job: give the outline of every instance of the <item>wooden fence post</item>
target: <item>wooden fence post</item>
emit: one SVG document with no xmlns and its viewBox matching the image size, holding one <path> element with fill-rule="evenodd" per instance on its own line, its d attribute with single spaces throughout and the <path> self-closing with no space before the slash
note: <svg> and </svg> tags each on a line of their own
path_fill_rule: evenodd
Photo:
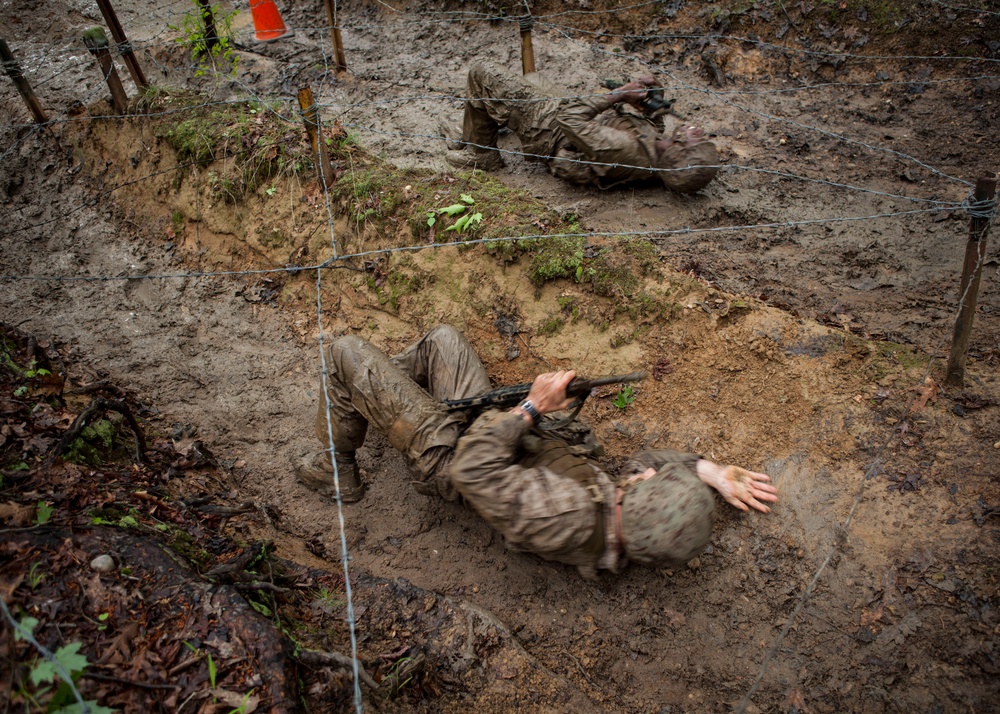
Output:
<svg viewBox="0 0 1000 714">
<path fill-rule="evenodd" d="M 98 5 L 125 64 L 136 86 L 141 90 L 148 89 L 149 83 L 145 77 L 140 65 L 111 5 L 109 0 L 97 0 Z"/>
<path fill-rule="evenodd" d="M 109 51 L 109 43 L 107 37 L 102 28 L 96 27 L 85 32 L 83 36 L 84 43 L 90 51 L 97 59 L 99 66 L 107 81 L 115 108 L 119 114 L 124 115 L 127 110 L 127 96 L 118 75 Z"/>
<path fill-rule="evenodd" d="M 995 205 L 996 177 L 995 175 L 977 180 L 974 195 L 974 202 L 978 211 L 974 213 L 970 221 L 970 231 L 967 244 L 959 293 L 961 303 L 954 330 L 953 340 L 946 373 L 945 385 L 960 388 L 964 385 L 964 374 L 968 348 L 976 307 L 983 262 L 985 257 L 988 230 L 990 219 L 988 208 Z"/>
<path fill-rule="evenodd" d="M 41 105 L 28 82 L 23 76 L 22 72 L 5 40 L 0 39 L 0 59 L 3 63 L 5 71 L 14 83 L 34 118 L 36 123 L 43 124 L 48 121 Z"/>
<path fill-rule="evenodd" d="M 217 30 L 214 21 L 214 17 L 211 5 L 211 0 L 199 0 L 201 8 L 200 12 L 205 29 L 205 48 L 210 51 L 218 42 Z"/>
<path fill-rule="evenodd" d="M 522 66 L 523 74 L 526 75 L 535 72 L 535 60 L 533 48 L 531 32 L 533 25 L 533 18 L 529 15 L 519 17 L 522 57 Z"/>
<path fill-rule="evenodd" d="M 317 160 L 317 171 L 321 184 L 326 188 L 333 184 L 334 174 L 328 151 L 320 130 L 319 113 L 314 103 L 311 87 L 299 88 L 298 95 L 301 110 L 304 120 L 305 127 Z"/>
<path fill-rule="evenodd" d="M 346 57 L 343 45 L 342 38 L 337 16 L 335 4 L 336 0 L 325 0 L 325 4 L 327 12 L 331 33 L 335 59 L 335 71 L 341 71 L 347 69 Z"/>
</svg>

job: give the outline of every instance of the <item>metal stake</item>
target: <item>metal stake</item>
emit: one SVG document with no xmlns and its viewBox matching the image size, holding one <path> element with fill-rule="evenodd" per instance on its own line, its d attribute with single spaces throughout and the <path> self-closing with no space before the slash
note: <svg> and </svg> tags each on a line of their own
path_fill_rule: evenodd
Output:
<svg viewBox="0 0 1000 714">
<path fill-rule="evenodd" d="M 326 188 L 333 184 L 334 178 L 333 170 L 328 151 L 320 131 L 319 114 L 318 110 L 314 103 L 311 88 L 306 87 L 298 89 L 298 98 L 304 121 L 305 127 L 315 154 L 317 158 L 317 166 L 318 174 L 321 184 Z"/>
<path fill-rule="evenodd" d="M 145 77 L 140 65 L 111 5 L 109 0 L 96 0 L 113 38 L 135 84 L 141 90 L 147 89 L 149 84 Z"/>
<path fill-rule="evenodd" d="M 964 384 L 964 376 L 967 354 L 975 313 L 983 263 L 986 251 L 987 237 L 990 218 L 984 215 L 974 215 L 970 221 L 970 231 L 967 243 L 959 294 L 961 301 L 959 314 L 955 325 L 953 341 L 948 363 L 945 383 L 949 386 L 961 388 Z M 987 206 L 995 199 L 996 179 L 995 175 L 977 180 L 974 196 L 974 202 L 980 206 Z"/>
<path fill-rule="evenodd" d="M 14 83 L 34 118 L 36 123 L 43 124 L 48 121 L 41 105 L 28 82 L 23 76 L 22 72 L 5 40 L 0 39 L 0 55 L 6 72 Z"/>
</svg>

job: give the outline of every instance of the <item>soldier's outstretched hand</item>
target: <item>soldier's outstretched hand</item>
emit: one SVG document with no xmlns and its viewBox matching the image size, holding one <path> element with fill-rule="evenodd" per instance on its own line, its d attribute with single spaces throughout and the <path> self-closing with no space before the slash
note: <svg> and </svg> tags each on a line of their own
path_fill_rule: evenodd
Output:
<svg viewBox="0 0 1000 714">
<path fill-rule="evenodd" d="M 700 479 L 705 483 L 718 491 L 728 503 L 741 510 L 748 511 L 750 507 L 767 514 L 771 510 L 764 502 L 774 502 L 778 501 L 777 488 L 769 483 L 770 478 L 767 474 L 755 472 L 735 466 L 722 466 L 701 458 L 697 464 L 697 472 Z"/>
</svg>

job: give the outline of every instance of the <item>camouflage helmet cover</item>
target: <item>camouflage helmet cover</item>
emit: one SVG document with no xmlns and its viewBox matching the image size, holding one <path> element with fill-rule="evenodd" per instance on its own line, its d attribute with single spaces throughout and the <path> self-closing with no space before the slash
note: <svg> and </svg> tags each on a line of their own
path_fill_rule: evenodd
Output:
<svg viewBox="0 0 1000 714">
<path fill-rule="evenodd" d="M 704 140 L 701 128 L 687 125 L 680 125 L 674 129 L 671 138 L 671 145 L 659 157 L 658 168 L 671 169 L 660 173 L 661 180 L 668 188 L 681 193 L 694 193 L 709 184 L 719 171 L 719 157 L 716 147 L 712 142 Z M 688 166 L 697 167 L 686 170 L 678 170 Z"/>
<path fill-rule="evenodd" d="M 668 463 L 652 477 L 627 486 L 622 503 L 622 532 L 626 554 L 632 560 L 641 564 L 657 566 L 680 565 L 697 556 L 710 540 L 713 523 L 714 499 L 710 488 L 703 483 L 688 465 L 681 463 Z"/>
</svg>

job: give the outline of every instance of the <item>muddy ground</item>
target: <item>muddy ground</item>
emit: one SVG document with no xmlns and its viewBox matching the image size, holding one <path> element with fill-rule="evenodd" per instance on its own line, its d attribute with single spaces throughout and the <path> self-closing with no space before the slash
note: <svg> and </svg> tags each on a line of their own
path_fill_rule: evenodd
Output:
<svg viewBox="0 0 1000 714">
<path fill-rule="evenodd" d="M 675 572 L 640 569 L 588 583 L 572 569 L 508 551 L 473 512 L 415 494 L 399 457 L 375 434 L 358 454 L 372 484 L 363 502 L 343 509 L 352 569 L 488 611 L 504 628 L 491 632 L 519 652 L 516 666 L 479 641 L 460 678 L 441 650 L 395 706 L 405 711 L 730 711 L 752 692 L 746 711 L 992 711 L 997 699 L 997 513 L 1000 452 L 997 249 L 988 249 L 965 389 L 927 390 L 925 376 L 942 381 L 968 224 L 966 183 L 996 170 L 998 17 L 928 4 L 754 5 L 533 6 L 536 63 L 578 93 L 598 91 L 599 80 L 656 71 L 676 98 L 677 111 L 706 125 L 728 166 L 710 187 L 689 198 L 646 187 L 604 193 L 565 186 L 512 152 L 496 180 L 533 198 L 519 219 L 503 217 L 490 198 L 505 195 L 485 177 L 455 177 L 443 168 L 438 120 L 459 118 L 465 66 L 475 57 L 519 66 L 517 32 L 492 3 L 455 5 L 359 3 L 342 7 L 349 73 L 332 75 L 322 11 L 300 7 L 282 12 L 295 37 L 262 47 L 243 38 L 236 78 L 194 75 L 191 57 L 169 40 L 184 5 L 116 4 L 154 85 L 205 90 L 214 101 L 255 97 L 292 120 L 295 89 L 310 84 L 324 113 L 367 150 L 398 166 L 429 170 L 382 194 L 365 188 L 370 166 L 353 150 L 336 156 L 341 192 L 329 210 L 312 174 L 278 174 L 231 203 L 219 195 L 225 160 L 177 171 L 179 158 L 156 124 L 170 118 L 97 119 L 111 110 L 94 69 L 73 39 L 100 16 L 88 3 L 20 3 L 3 28 L 56 124 L 36 132 L 8 84 L 3 86 L 3 275 L 2 320 L 51 339 L 78 370 L 130 384 L 159 411 L 161 424 L 197 424 L 200 438 L 235 464 L 225 498 L 262 507 L 227 524 L 237 538 L 269 537 L 287 559 L 337 572 L 341 553 L 337 510 L 296 483 L 290 464 L 316 446 L 311 423 L 319 389 L 315 273 L 127 280 L 128 276 L 309 265 L 338 254 L 430 241 L 412 217 L 467 190 L 523 234 L 566 229 L 615 234 L 778 224 L 772 227 L 643 235 L 657 247 L 652 263 L 622 249 L 618 273 L 598 252 L 621 241 L 588 237 L 583 265 L 618 277 L 605 286 L 572 277 L 535 286 L 530 251 L 508 265 L 474 247 L 358 261 L 323 274 L 323 337 L 356 333 L 393 352 L 441 320 L 467 330 L 497 384 L 528 380 L 539 371 L 568 365 L 591 374 L 647 368 L 655 374 L 625 411 L 611 405 L 614 391 L 592 400 L 584 414 L 607 445 L 609 469 L 644 445 L 684 449 L 771 472 L 783 496 L 773 514 L 742 516 L 720 504 L 714 542 L 699 560 Z M 361 657 L 371 662 L 422 640 L 419 629 L 385 627 L 391 608 L 374 598 L 357 602 Z M 347 650 L 346 627 L 328 636 Z M 293 121 L 284 144 L 302 143 Z M 789 49 L 733 39 L 751 36 Z"/>
</svg>

